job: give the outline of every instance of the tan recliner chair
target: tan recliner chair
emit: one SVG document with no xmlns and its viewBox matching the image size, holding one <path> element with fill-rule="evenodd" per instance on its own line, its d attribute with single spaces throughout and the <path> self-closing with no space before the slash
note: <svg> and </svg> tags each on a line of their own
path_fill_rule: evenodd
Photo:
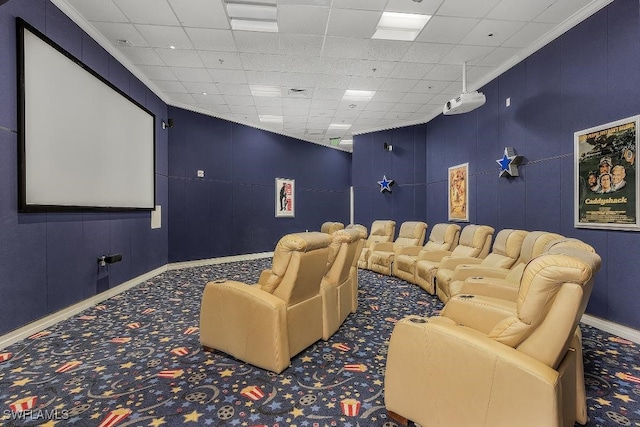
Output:
<svg viewBox="0 0 640 427">
<path fill-rule="evenodd" d="M 440 317 L 424 318 L 413 316 L 403 319 L 396 324 L 390 340 L 385 377 L 385 405 L 393 418 L 401 422 L 411 420 L 424 426 L 549 427 L 572 427 L 577 419 L 576 402 L 576 352 L 570 346 L 576 328 L 586 306 L 593 284 L 593 277 L 600 267 L 601 260 L 597 254 L 572 248 L 573 254 L 544 254 L 528 263 L 523 274 L 516 303 L 484 296 L 457 295 L 447 303 Z"/>
<path fill-rule="evenodd" d="M 494 231 L 492 227 L 484 225 L 475 225 L 471 224 L 464 227 L 461 232 L 458 245 L 451 252 L 445 251 L 435 251 L 421 252 L 416 264 L 416 274 L 415 276 L 417 284 L 431 294 L 435 294 L 435 281 L 437 270 L 442 259 L 448 256 L 453 257 L 470 257 L 485 258 L 489 252 Z"/>
<path fill-rule="evenodd" d="M 399 231 L 398 236 L 394 242 L 382 242 L 374 244 L 370 248 L 371 252 L 369 256 L 369 270 L 388 275 L 392 275 L 392 265 L 394 261 L 394 257 L 403 247 L 412 246 L 420 246 L 424 245 L 427 227 L 426 222 L 416 221 L 407 221 L 402 224 Z"/>
<path fill-rule="evenodd" d="M 340 222 L 339 222 L 327 221 L 329 222 L 324 222 L 321 226 L 321 232 L 328 234 L 332 234 L 335 231 L 341 230 L 345 228 L 344 224 Z"/>
<path fill-rule="evenodd" d="M 449 285 L 450 297 L 461 293 L 472 294 L 486 294 L 514 301 L 517 297 L 520 281 L 526 264 L 536 257 L 544 253 L 550 243 L 564 238 L 559 234 L 542 231 L 532 231 L 527 234 L 523 241 L 520 256 L 511 268 L 507 269 L 475 265 L 463 265 L 456 268 L 455 277 Z"/>
<path fill-rule="evenodd" d="M 358 275 L 358 262 L 361 255 L 362 250 L 366 241 L 368 234 L 367 228 L 363 225 L 359 224 L 348 224 L 345 229 L 357 229 L 360 233 L 360 237 L 356 251 L 356 254 L 353 261 L 350 274 L 351 275 L 352 293 L 352 305 L 351 312 L 354 313 L 357 311 L 358 301 L 358 290 L 359 286 Z"/>
<path fill-rule="evenodd" d="M 211 282 L 206 285 L 202 299 L 200 317 L 200 342 L 206 348 L 219 350 L 250 364 L 279 374 L 290 365 L 290 358 L 322 338 L 322 299 L 320 293 L 320 284 L 326 270 L 331 236 L 320 232 L 288 234 L 281 238 L 275 249 L 271 269 L 263 271 L 256 286 L 252 286 L 236 281 Z"/>
<path fill-rule="evenodd" d="M 368 269 L 368 261 L 370 253 L 370 249 L 373 244 L 384 242 L 390 242 L 394 240 L 396 223 L 392 220 L 375 220 L 372 224 L 370 233 L 365 243 L 358 261 L 358 267 L 364 269 Z"/>
<path fill-rule="evenodd" d="M 416 264 L 422 251 L 444 251 L 449 253 L 457 246 L 460 234 L 461 227 L 457 224 L 449 223 L 440 223 L 432 227 L 427 243 L 423 246 L 409 246 L 401 248 L 395 256 L 392 271 L 393 275 L 414 284 L 417 283 L 415 278 Z"/>
<path fill-rule="evenodd" d="M 503 229 L 497 233 L 490 253 L 483 259 L 472 257 L 446 257 L 441 261 L 436 274 L 436 291 L 437 295 L 443 303 L 447 302 L 451 295 L 449 287 L 452 281 L 461 279 L 456 274 L 460 267 L 476 265 L 480 267 L 489 267 L 507 269 L 514 265 L 519 257 L 524 239 L 529 232 L 523 230 Z M 466 269 L 461 269 L 462 274 L 466 273 Z"/>
<path fill-rule="evenodd" d="M 361 235 L 359 229 L 347 229 L 336 231 L 330 235 L 332 239 L 328 259 L 326 272 L 321 282 L 320 292 L 323 304 L 322 316 L 323 320 L 323 339 L 328 340 L 337 330 L 351 312 L 353 293 L 351 278 L 351 270 L 356 254 Z"/>
</svg>

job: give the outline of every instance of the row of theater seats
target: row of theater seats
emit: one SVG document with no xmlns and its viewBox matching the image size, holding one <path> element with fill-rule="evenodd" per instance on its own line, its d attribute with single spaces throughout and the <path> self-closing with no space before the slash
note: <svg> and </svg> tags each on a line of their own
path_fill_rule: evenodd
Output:
<svg viewBox="0 0 640 427">
<path fill-rule="evenodd" d="M 385 405 L 391 416 L 404 425 L 409 420 L 423 425 L 444 426 L 456 425 L 474 426 L 548 426 L 567 427 L 588 422 L 581 338 L 579 323 L 590 297 L 595 275 L 600 269 L 601 259 L 592 246 L 580 240 L 542 231 L 500 230 L 491 245 L 494 229 L 488 226 L 468 225 L 462 228 L 456 224 L 437 224 L 432 230 L 426 246 L 396 247 L 392 256 L 391 274 L 419 285 L 431 293 L 436 293 L 445 305 L 439 316 L 429 318 L 410 316 L 397 322 L 390 340 L 385 377 Z M 375 271 L 377 244 L 369 245 L 368 268 Z M 390 221 L 385 221 L 374 230 L 391 229 Z"/>
<path fill-rule="evenodd" d="M 303 350 L 320 339 L 329 340 L 349 314 L 357 310 L 357 262 L 366 238 L 366 227 L 354 225 L 346 229 L 332 230 L 331 234 L 320 232 L 309 232 L 289 234 L 281 238 L 275 248 L 271 268 L 262 272 L 257 284 L 253 285 L 231 280 L 220 280 L 207 283 L 202 296 L 200 316 L 200 342 L 206 349 L 222 351 L 245 362 L 264 369 L 279 373 L 289 366 L 291 357 Z"/>
</svg>

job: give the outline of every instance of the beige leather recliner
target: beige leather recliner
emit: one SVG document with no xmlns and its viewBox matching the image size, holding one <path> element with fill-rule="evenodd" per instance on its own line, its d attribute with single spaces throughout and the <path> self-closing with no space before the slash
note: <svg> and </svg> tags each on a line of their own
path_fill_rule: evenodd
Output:
<svg viewBox="0 0 640 427">
<path fill-rule="evenodd" d="M 437 270 L 442 259 L 448 256 L 455 257 L 470 257 L 485 258 L 490 251 L 493 234 L 495 230 L 491 226 L 470 224 L 464 227 L 461 232 L 458 244 L 451 252 L 445 251 L 437 251 L 421 252 L 420 256 L 416 264 L 416 274 L 415 276 L 417 284 L 431 294 L 435 294 L 435 281 Z"/>
<path fill-rule="evenodd" d="M 395 256 L 392 271 L 393 275 L 414 284 L 418 283 L 415 277 L 416 265 L 422 251 L 445 251 L 450 253 L 457 245 L 459 240 L 461 227 L 457 224 L 451 223 L 439 223 L 432 227 L 427 243 L 423 246 L 409 246 L 401 248 Z"/>
<path fill-rule="evenodd" d="M 320 284 L 326 270 L 331 238 L 328 234 L 317 232 L 286 234 L 276 245 L 271 268 L 262 272 L 258 284 L 254 286 L 235 281 L 209 282 L 205 287 L 201 303 L 200 320 L 200 342 L 206 348 L 219 350 L 250 364 L 279 374 L 290 365 L 290 358 L 322 338 L 322 299 L 320 293 Z"/>
<path fill-rule="evenodd" d="M 329 222 L 324 222 L 321 226 L 321 232 L 328 234 L 332 234 L 335 231 L 344 229 L 345 227 L 343 223 L 339 222 L 327 221 Z"/>
<path fill-rule="evenodd" d="M 332 239 L 327 265 L 327 270 L 321 282 L 320 292 L 323 303 L 323 339 L 328 340 L 337 330 L 351 312 L 353 293 L 351 278 L 351 270 L 356 254 L 361 236 L 360 229 L 345 229 L 336 231 L 330 235 Z"/>
<path fill-rule="evenodd" d="M 446 303 L 450 297 L 450 291 L 449 287 L 452 281 L 457 280 L 461 277 L 456 274 L 460 267 L 469 266 L 490 267 L 508 269 L 516 262 L 519 257 L 524 239 L 529 232 L 523 230 L 503 229 L 497 233 L 490 253 L 483 259 L 472 257 L 446 257 L 441 261 L 436 274 L 436 293 L 442 302 Z M 466 273 L 466 269 L 461 269 L 461 274 Z"/>
<path fill-rule="evenodd" d="M 356 250 L 356 254 L 352 264 L 351 270 L 352 298 L 352 305 L 351 312 L 354 313 L 357 311 L 358 301 L 358 290 L 359 286 L 358 273 L 358 262 L 363 248 L 367 238 L 368 234 L 367 228 L 363 225 L 359 224 L 350 224 L 345 227 L 345 229 L 355 229 L 359 230 L 360 234 L 360 239 Z"/>
<path fill-rule="evenodd" d="M 413 315 L 396 323 L 390 340 L 385 377 L 385 406 L 393 418 L 401 422 L 411 420 L 425 427 L 435 426 L 538 427 L 572 427 L 578 418 L 576 403 L 576 352 L 570 345 L 591 293 L 593 278 L 602 263 L 597 254 L 570 247 L 562 254 L 543 254 L 528 263 L 522 277 L 517 301 L 511 302 L 497 298 L 469 295 L 458 295 L 450 299 L 439 317 L 421 318 Z"/>
<path fill-rule="evenodd" d="M 427 223 L 420 221 L 408 221 L 402 223 L 397 237 L 394 242 L 382 242 L 374 244 L 370 247 L 371 252 L 369 256 L 369 270 L 388 275 L 392 275 L 392 265 L 394 261 L 394 257 L 403 247 L 412 246 L 423 246 L 428 226 Z"/>
<path fill-rule="evenodd" d="M 384 242 L 390 242 L 394 240 L 396 224 L 394 220 L 376 220 L 372 222 L 370 233 L 365 243 L 358 261 L 358 267 L 364 269 L 368 269 L 368 261 L 370 253 L 370 249 L 373 244 Z"/>
<path fill-rule="evenodd" d="M 449 285 L 450 297 L 462 293 L 470 294 L 485 293 L 485 291 L 494 296 L 512 300 L 516 299 L 521 278 L 526 264 L 536 257 L 546 252 L 548 244 L 563 238 L 560 234 L 542 231 L 530 231 L 524 239 L 518 260 L 509 269 L 470 265 L 456 267 L 456 277 Z M 476 290 L 481 287 L 481 291 Z"/>
</svg>

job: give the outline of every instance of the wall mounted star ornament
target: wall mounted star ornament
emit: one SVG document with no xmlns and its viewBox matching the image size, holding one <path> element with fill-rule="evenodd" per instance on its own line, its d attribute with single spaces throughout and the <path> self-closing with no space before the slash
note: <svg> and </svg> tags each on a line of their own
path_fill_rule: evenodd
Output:
<svg viewBox="0 0 640 427">
<path fill-rule="evenodd" d="M 380 186 L 380 192 L 382 192 L 387 191 L 391 193 L 392 192 L 391 187 L 394 183 L 394 180 L 391 180 L 386 177 L 386 175 L 383 175 L 383 179 L 381 181 L 377 181 L 377 182 Z"/>
<path fill-rule="evenodd" d="M 499 177 L 515 177 L 519 176 L 518 169 L 517 167 L 520 163 L 522 159 L 522 156 L 516 155 L 514 149 L 511 147 L 505 147 L 502 159 L 497 159 L 496 161 L 500 166 Z"/>
</svg>

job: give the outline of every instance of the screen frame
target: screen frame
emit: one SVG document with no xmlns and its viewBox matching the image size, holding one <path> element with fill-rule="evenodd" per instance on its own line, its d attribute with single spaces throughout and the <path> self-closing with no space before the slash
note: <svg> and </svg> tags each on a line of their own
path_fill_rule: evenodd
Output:
<svg viewBox="0 0 640 427">
<path fill-rule="evenodd" d="M 18 150 L 18 211 L 22 213 L 31 212 L 80 212 L 103 211 L 125 212 L 130 211 L 154 211 L 157 200 L 156 162 L 157 128 L 157 118 L 154 113 L 117 87 L 73 55 L 21 18 L 17 16 L 16 20 L 17 64 L 17 86 Z M 99 206 L 89 205 L 43 204 L 27 203 L 27 175 L 26 134 L 26 100 L 25 57 L 25 30 L 30 32 L 95 78 L 100 82 L 151 117 L 152 129 L 152 186 L 153 195 L 152 200 L 152 206 Z"/>
</svg>

